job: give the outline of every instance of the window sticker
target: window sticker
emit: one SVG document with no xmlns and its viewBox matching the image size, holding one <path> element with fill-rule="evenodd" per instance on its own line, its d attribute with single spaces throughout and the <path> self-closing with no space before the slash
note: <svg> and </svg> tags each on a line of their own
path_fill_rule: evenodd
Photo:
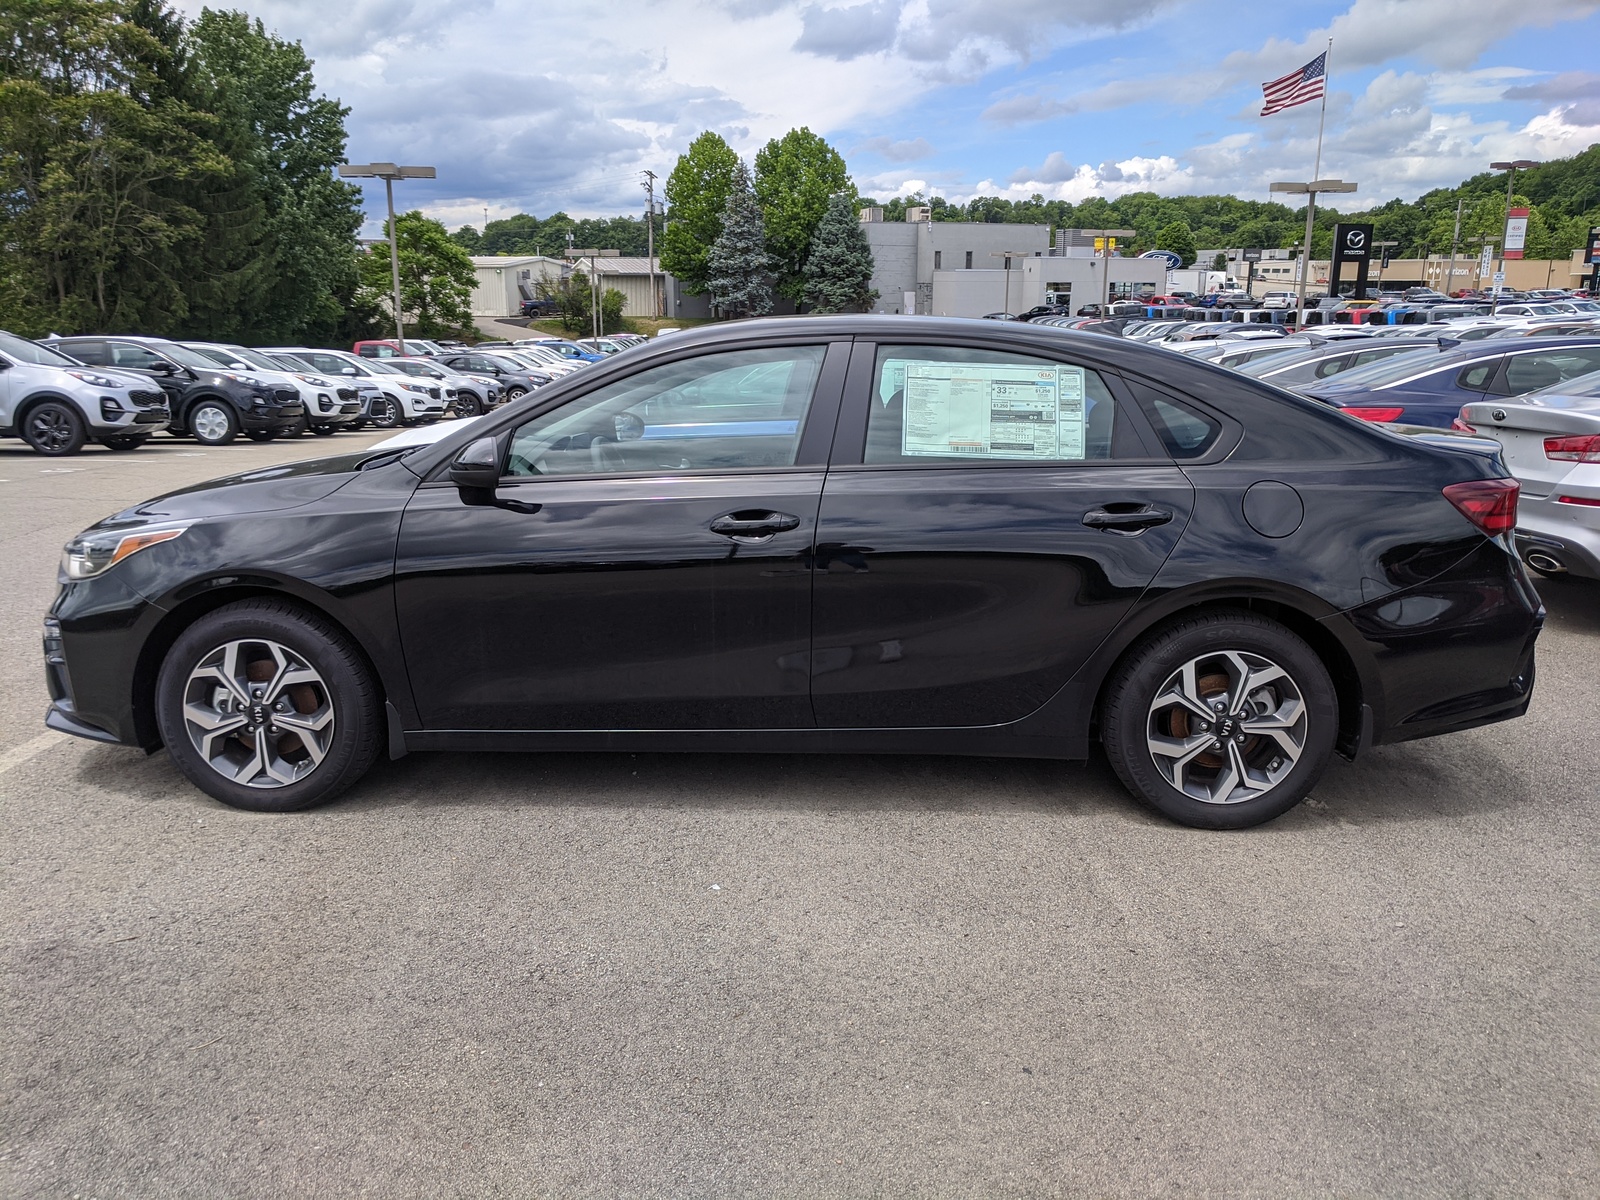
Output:
<svg viewBox="0 0 1600 1200">
<path fill-rule="evenodd" d="M 895 392 L 903 392 L 902 454 L 909 456 L 954 456 L 1012 460 L 1082 460 L 1085 456 L 1086 369 L 1075 367 L 909 360 L 886 360 L 881 374 L 880 399 L 887 404 Z"/>
</svg>

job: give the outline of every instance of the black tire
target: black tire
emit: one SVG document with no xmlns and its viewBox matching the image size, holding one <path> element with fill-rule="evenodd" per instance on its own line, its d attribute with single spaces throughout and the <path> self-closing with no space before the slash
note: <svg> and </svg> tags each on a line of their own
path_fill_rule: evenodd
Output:
<svg viewBox="0 0 1600 1200">
<path fill-rule="evenodd" d="M 402 409 L 399 403 L 385 395 L 381 400 L 373 400 L 371 408 L 371 420 L 375 427 L 382 429 L 392 429 L 402 424 Z"/>
<path fill-rule="evenodd" d="M 348 639 L 324 619 L 289 602 L 269 598 L 236 602 L 209 613 L 188 627 L 168 652 L 157 680 L 156 703 L 158 726 L 170 756 L 187 778 L 206 794 L 232 807 L 259 812 L 294 812 L 328 802 L 359 780 L 378 757 L 384 728 L 382 697 L 364 660 Z M 318 674 L 333 714 L 333 727 L 323 759 L 302 778 L 274 787 L 251 787 L 228 778 L 210 764 L 190 738 L 183 710 L 192 672 L 221 645 L 254 639 L 275 642 L 301 657 Z"/>
<path fill-rule="evenodd" d="M 108 435 L 98 439 L 100 444 L 113 451 L 129 451 L 137 449 L 145 444 L 151 435 L 147 434 L 125 434 Z"/>
<path fill-rule="evenodd" d="M 69 456 L 80 452 L 86 440 L 86 426 L 80 414 L 71 405 L 58 401 L 45 401 L 29 410 L 22 423 L 22 437 L 36 452 L 49 457 Z"/>
<path fill-rule="evenodd" d="M 275 430 L 257 430 L 248 432 L 246 435 L 249 440 L 259 443 L 264 443 L 272 441 L 279 436 L 279 432 Z M 291 436 L 285 432 L 284 436 Z"/>
<path fill-rule="evenodd" d="M 1320 778 L 1333 751 L 1339 716 L 1338 698 L 1327 669 L 1312 648 L 1284 626 L 1245 610 L 1218 610 L 1182 619 L 1149 635 L 1126 656 L 1104 690 L 1100 714 L 1101 739 L 1113 769 L 1129 791 L 1181 824 L 1208 829 L 1243 829 L 1269 821 L 1300 803 Z M 1158 698 L 1171 679 L 1190 662 L 1198 662 L 1195 690 L 1213 706 L 1236 696 L 1242 708 L 1255 696 L 1279 701 L 1279 713 L 1294 711 L 1284 693 L 1297 693 L 1304 715 L 1299 731 L 1284 730 L 1292 746 L 1298 736 L 1298 759 L 1280 750 L 1277 736 L 1246 734 L 1247 725 L 1234 728 L 1238 712 L 1219 711 L 1204 723 L 1183 704 L 1171 704 L 1158 713 Z M 1186 786 L 1204 790 L 1208 773 L 1219 790 L 1236 752 L 1253 795 L 1231 800 L 1200 798 L 1178 787 L 1157 762 L 1153 739 L 1206 747 L 1190 754 L 1193 764 L 1176 768 Z M 1225 670 L 1229 651 L 1244 661 L 1261 660 L 1283 672 L 1280 681 L 1239 695 Z"/>
<path fill-rule="evenodd" d="M 478 399 L 470 394 L 459 393 L 449 408 L 451 412 L 456 418 L 466 418 L 478 415 L 483 411 L 482 407 Z"/>
<path fill-rule="evenodd" d="M 294 425 L 278 432 L 277 436 L 287 439 L 300 437 L 310 429 L 310 423 L 308 417 L 303 413 Z"/>
<path fill-rule="evenodd" d="M 203 445 L 218 446 L 231 443 L 239 434 L 239 421 L 230 406 L 218 400 L 203 400 L 190 409 L 186 416 L 186 423 L 192 436 Z M 219 422 L 208 421 L 208 413 L 220 413 L 223 420 Z"/>
<path fill-rule="evenodd" d="M 310 426 L 310 430 L 312 434 L 323 437 L 330 436 L 336 432 L 338 427 L 331 425 L 319 425 Z"/>
</svg>

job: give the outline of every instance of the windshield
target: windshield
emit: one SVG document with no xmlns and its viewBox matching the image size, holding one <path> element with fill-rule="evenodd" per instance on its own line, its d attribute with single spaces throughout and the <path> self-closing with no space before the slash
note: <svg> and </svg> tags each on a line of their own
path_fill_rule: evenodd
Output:
<svg viewBox="0 0 1600 1200">
<path fill-rule="evenodd" d="M 226 367 L 232 367 L 235 362 L 241 363 L 246 362 L 243 357 L 221 349 L 212 347 L 190 347 L 193 352 L 204 357 L 214 364 Z"/>
<path fill-rule="evenodd" d="M 372 372 L 377 373 L 396 375 L 407 375 L 406 371 L 395 365 L 392 361 L 385 359 L 368 359 L 363 362 Z"/>
<path fill-rule="evenodd" d="M 225 347 L 219 352 L 232 356 L 232 360 L 250 364 L 264 370 L 277 371 L 284 369 L 281 364 L 274 361 L 272 357 L 255 350 L 239 347 Z M 301 371 L 307 369 L 296 365 L 292 370 Z"/>
<path fill-rule="evenodd" d="M 165 342 L 152 343 L 152 350 L 187 367 L 211 371 L 217 370 L 219 363 L 208 355 L 177 343 Z"/>
<path fill-rule="evenodd" d="M 0 332 L 0 351 L 16 361 L 38 365 L 54 367 L 82 367 L 81 363 L 76 360 L 56 351 L 9 333 Z"/>
<path fill-rule="evenodd" d="M 507 352 L 496 352 L 498 353 L 483 355 L 489 360 L 512 372 L 523 373 L 529 369 L 527 364 L 520 361 Z"/>
<path fill-rule="evenodd" d="M 251 352 L 259 355 L 260 361 L 274 369 L 287 369 L 295 372 L 310 373 L 318 373 L 316 368 L 310 363 L 302 360 L 293 355 L 285 353 L 278 353 L 270 354 L 258 352 Z"/>
</svg>

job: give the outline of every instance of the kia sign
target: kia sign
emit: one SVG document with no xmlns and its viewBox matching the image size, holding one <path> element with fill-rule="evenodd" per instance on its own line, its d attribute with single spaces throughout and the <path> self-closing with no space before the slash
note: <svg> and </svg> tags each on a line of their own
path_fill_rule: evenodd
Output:
<svg viewBox="0 0 1600 1200">
<path fill-rule="evenodd" d="M 1183 264 L 1181 256 L 1171 250 L 1150 250 L 1140 255 L 1140 259 L 1153 260 L 1165 260 L 1169 270 L 1178 270 L 1182 268 Z"/>
<path fill-rule="evenodd" d="M 1503 259 L 1523 259 L 1529 214 L 1529 208 L 1515 207 L 1508 210 L 1505 232 Z"/>
<path fill-rule="evenodd" d="M 1592 264 L 1600 264 L 1600 226 L 1590 229 L 1585 262 Z"/>
</svg>

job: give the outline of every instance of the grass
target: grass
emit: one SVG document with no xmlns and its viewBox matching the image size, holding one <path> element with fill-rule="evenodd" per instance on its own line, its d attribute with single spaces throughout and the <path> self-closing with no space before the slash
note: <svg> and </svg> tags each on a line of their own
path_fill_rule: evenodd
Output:
<svg viewBox="0 0 1600 1200">
<path fill-rule="evenodd" d="M 710 318 L 657 319 L 634 317 L 623 318 L 624 331 L 651 337 L 662 327 L 687 328 L 712 323 Z M 575 333 L 564 329 L 560 320 L 536 320 L 528 326 L 528 336 L 549 336 L 569 338 L 590 336 L 587 330 Z"/>
</svg>

